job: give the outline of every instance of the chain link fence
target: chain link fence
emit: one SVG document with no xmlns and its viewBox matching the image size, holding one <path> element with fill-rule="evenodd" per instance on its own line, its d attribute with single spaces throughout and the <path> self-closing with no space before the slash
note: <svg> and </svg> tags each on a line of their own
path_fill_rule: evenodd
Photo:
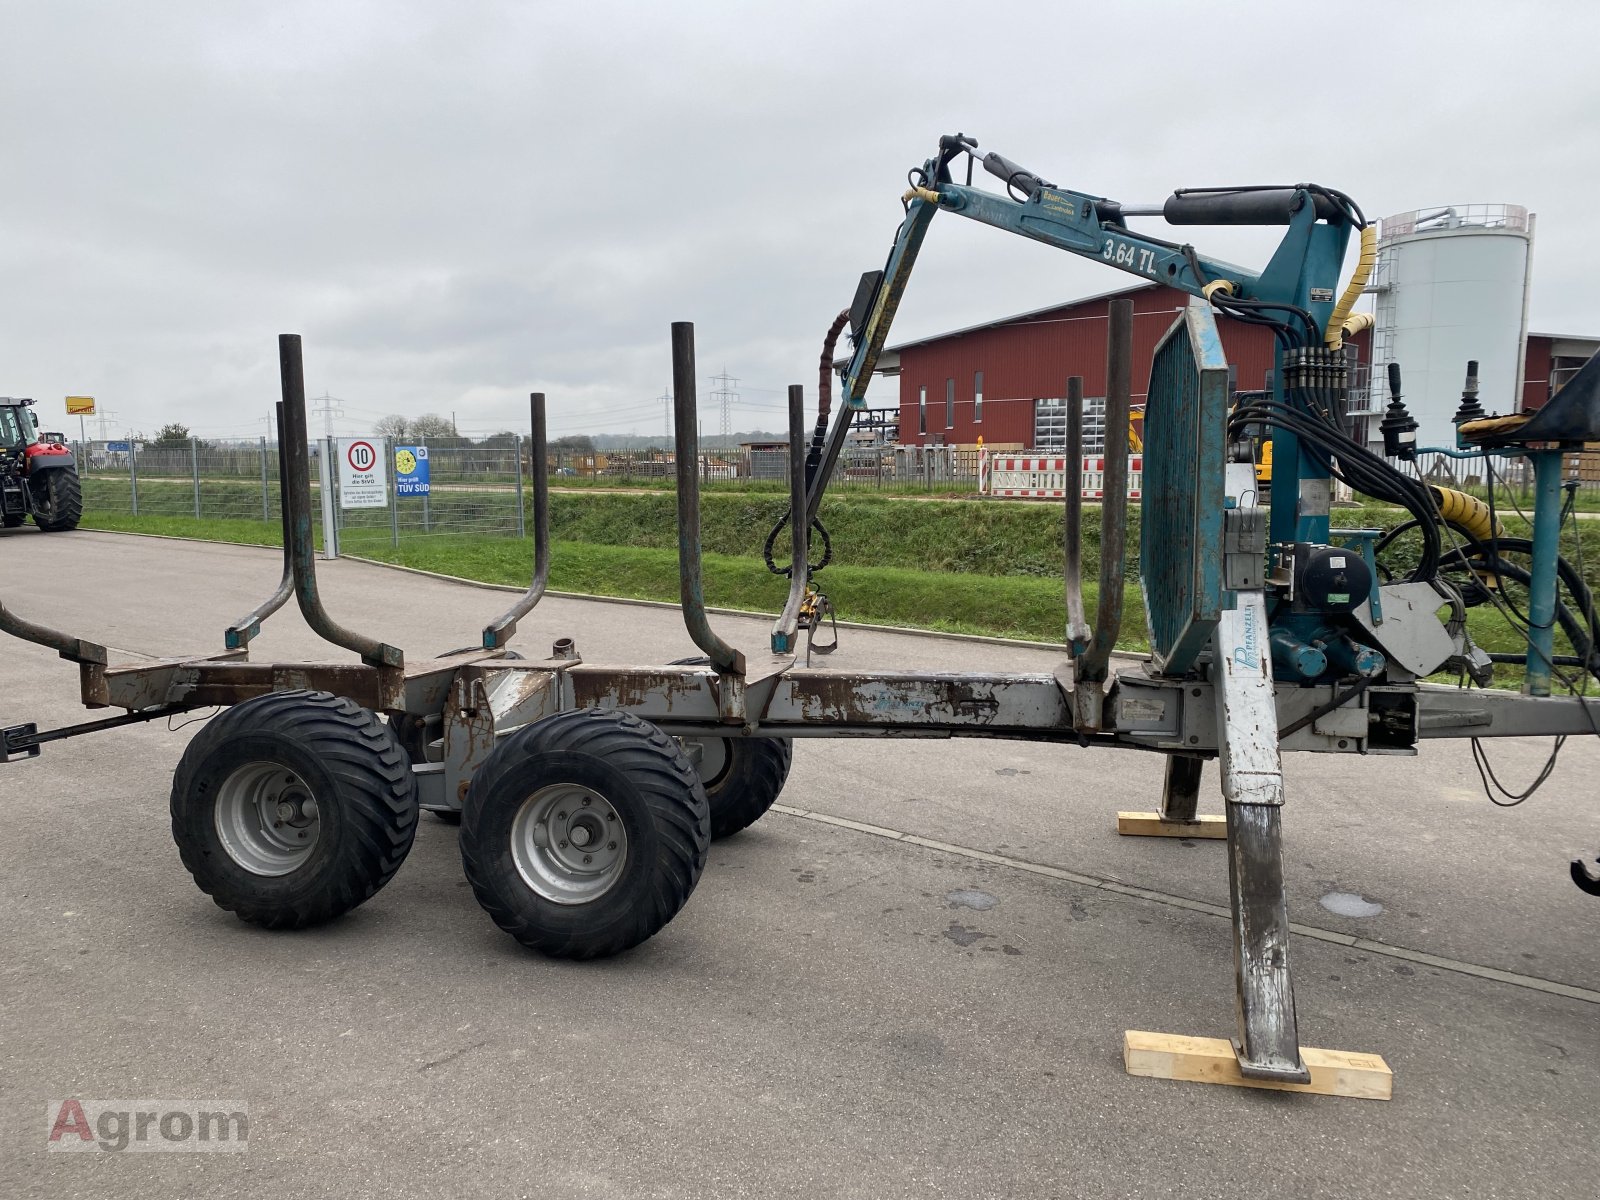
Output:
<svg viewBox="0 0 1600 1200">
<path fill-rule="evenodd" d="M 254 445 L 211 446 L 196 438 L 187 445 L 145 446 L 130 442 L 74 444 L 88 511 L 202 520 L 279 521 L 280 488 L 277 446 L 263 438 Z M 502 445 L 426 446 L 430 490 L 425 494 L 399 494 L 394 466 L 397 444 L 373 439 L 385 457 L 387 486 L 381 507 L 345 509 L 339 502 L 336 468 L 327 473 L 334 481 L 333 520 L 347 548 L 437 534 L 521 536 L 531 518 L 531 478 L 527 440 L 516 436 Z M 978 451 L 958 447 L 848 446 L 841 454 L 831 487 L 838 489 L 947 495 L 977 495 Z M 677 469 L 671 455 L 658 449 L 602 454 L 551 452 L 548 467 L 551 488 L 672 489 Z M 788 450 L 778 444 L 702 453 L 698 466 L 703 488 L 787 493 Z M 1429 482 L 1484 494 L 1483 462 L 1420 454 L 1416 467 Z M 1579 485 L 1580 496 L 1600 502 L 1600 450 L 1568 455 L 1567 476 Z M 1520 500 L 1532 482 L 1523 459 L 1496 460 L 1496 489 Z M 312 445 L 313 516 L 320 528 L 322 457 L 333 449 L 321 439 Z"/>
<path fill-rule="evenodd" d="M 212 446 L 197 438 L 184 445 L 142 445 L 136 442 L 74 443 L 88 510 L 151 517 L 278 522 L 281 508 L 277 444 L 263 438 L 253 445 Z M 513 437 L 503 445 L 426 445 L 429 485 L 426 494 L 399 494 L 394 466 L 399 443 L 374 439 L 386 463 L 387 489 L 382 507 L 345 509 L 339 503 L 337 470 L 329 463 L 334 492 L 333 521 L 348 545 L 439 533 L 521 535 L 526 529 L 531 509 L 531 471 L 527 438 Z M 831 486 L 846 489 L 977 494 L 977 451 L 950 447 L 851 446 L 843 451 Z M 671 454 L 657 449 L 583 455 L 562 449 L 547 456 L 551 488 L 673 489 L 677 467 Z M 756 445 L 701 453 L 698 470 L 703 487 L 787 493 L 788 447 Z M 312 445 L 311 479 L 314 518 L 321 520 L 322 457 L 337 449 L 321 438 Z"/>
</svg>

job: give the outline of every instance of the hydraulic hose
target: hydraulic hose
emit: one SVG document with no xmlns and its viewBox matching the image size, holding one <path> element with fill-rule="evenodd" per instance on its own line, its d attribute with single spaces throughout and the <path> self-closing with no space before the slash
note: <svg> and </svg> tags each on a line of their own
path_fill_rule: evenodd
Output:
<svg viewBox="0 0 1600 1200">
<path fill-rule="evenodd" d="M 818 386 L 819 408 L 819 423 L 824 425 L 831 411 L 831 404 L 834 349 L 839 336 L 850 317 L 850 309 L 845 309 L 840 312 L 830 327 L 825 338 L 819 362 L 819 382 Z"/>
<path fill-rule="evenodd" d="M 1485 501 L 1455 489 L 1432 486 L 1432 491 L 1438 506 L 1440 518 L 1447 523 L 1459 527 L 1473 542 L 1485 542 L 1503 535 L 1504 525 L 1496 519 Z"/>
<path fill-rule="evenodd" d="M 1334 349 L 1342 345 L 1345 321 L 1350 316 L 1356 301 L 1369 281 L 1378 257 L 1378 241 L 1376 228 L 1370 224 L 1360 228 L 1360 252 L 1354 271 L 1328 322 L 1325 343 Z"/>
</svg>

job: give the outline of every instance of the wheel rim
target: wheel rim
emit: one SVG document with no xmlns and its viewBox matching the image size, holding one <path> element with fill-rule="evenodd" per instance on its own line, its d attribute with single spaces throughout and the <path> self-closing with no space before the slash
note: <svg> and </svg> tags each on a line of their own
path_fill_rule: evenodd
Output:
<svg viewBox="0 0 1600 1200">
<path fill-rule="evenodd" d="M 717 784 L 727 769 L 730 759 L 728 739 L 714 737 L 710 738 L 684 738 L 679 740 L 694 765 L 704 787 L 709 790 Z"/>
<path fill-rule="evenodd" d="M 514 862 L 524 882 L 541 897 L 556 904 L 575 905 L 592 902 L 610 890 L 620 876 L 627 856 L 627 836 L 617 810 L 599 792 L 577 784 L 556 784 L 535 791 L 520 807 L 511 829 L 511 846 Z"/>
<path fill-rule="evenodd" d="M 314 794 L 298 773 L 280 764 L 258 761 L 235 769 L 218 789 L 214 823 L 224 850 L 235 863 L 255 875 L 274 877 L 289 874 L 305 862 L 320 839 L 321 827 L 320 810 Z"/>
</svg>

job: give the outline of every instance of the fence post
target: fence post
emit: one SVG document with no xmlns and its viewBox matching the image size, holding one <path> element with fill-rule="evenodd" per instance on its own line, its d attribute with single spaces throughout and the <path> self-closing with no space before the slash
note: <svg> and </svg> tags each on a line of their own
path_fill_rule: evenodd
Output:
<svg viewBox="0 0 1600 1200">
<path fill-rule="evenodd" d="M 201 518 L 201 501 L 200 478 L 198 458 L 198 438 L 191 435 L 191 458 L 193 485 L 193 497 L 194 515 L 197 520 Z"/>
<path fill-rule="evenodd" d="M 424 532 L 427 533 L 431 532 L 431 522 L 430 499 L 428 493 L 424 493 L 422 497 L 422 511 Z M 430 475 L 431 469 L 432 457 L 430 453 L 429 457 L 430 463 Z"/>
<path fill-rule="evenodd" d="M 517 523 L 517 535 L 520 539 L 526 536 L 525 521 L 524 477 L 522 457 L 523 440 L 520 434 L 516 434 L 514 448 L 516 471 Z"/>
<path fill-rule="evenodd" d="M 269 485 L 267 455 L 267 440 L 264 434 L 260 439 L 260 470 L 261 484 L 262 518 L 263 522 L 270 521 L 269 500 Z"/>
<path fill-rule="evenodd" d="M 128 444 L 131 498 L 131 511 L 134 516 L 139 516 L 137 468 L 137 443 L 130 432 Z"/>
<path fill-rule="evenodd" d="M 334 494 L 335 467 L 333 463 L 334 441 L 329 437 L 320 440 L 319 459 L 319 488 L 323 527 L 324 558 L 331 560 L 339 558 L 337 520 L 337 510 Z M 288 485 L 286 479 L 280 479 L 280 490 Z"/>
<path fill-rule="evenodd" d="M 399 499 L 398 484 L 398 473 L 393 439 L 385 435 L 384 442 L 384 451 L 391 469 L 388 473 L 391 479 L 389 495 L 391 519 L 391 541 L 393 547 L 398 548 L 399 541 L 398 504 Z"/>
</svg>

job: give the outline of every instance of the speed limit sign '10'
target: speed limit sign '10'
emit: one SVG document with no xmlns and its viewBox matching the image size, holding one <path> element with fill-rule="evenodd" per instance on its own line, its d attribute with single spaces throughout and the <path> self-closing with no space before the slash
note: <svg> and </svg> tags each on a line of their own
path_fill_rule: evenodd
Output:
<svg viewBox="0 0 1600 1200">
<path fill-rule="evenodd" d="M 386 465 L 374 439 L 366 438 L 340 438 L 338 443 L 339 483 L 340 506 L 344 509 L 371 508 L 387 507 L 387 478 Z"/>
</svg>

